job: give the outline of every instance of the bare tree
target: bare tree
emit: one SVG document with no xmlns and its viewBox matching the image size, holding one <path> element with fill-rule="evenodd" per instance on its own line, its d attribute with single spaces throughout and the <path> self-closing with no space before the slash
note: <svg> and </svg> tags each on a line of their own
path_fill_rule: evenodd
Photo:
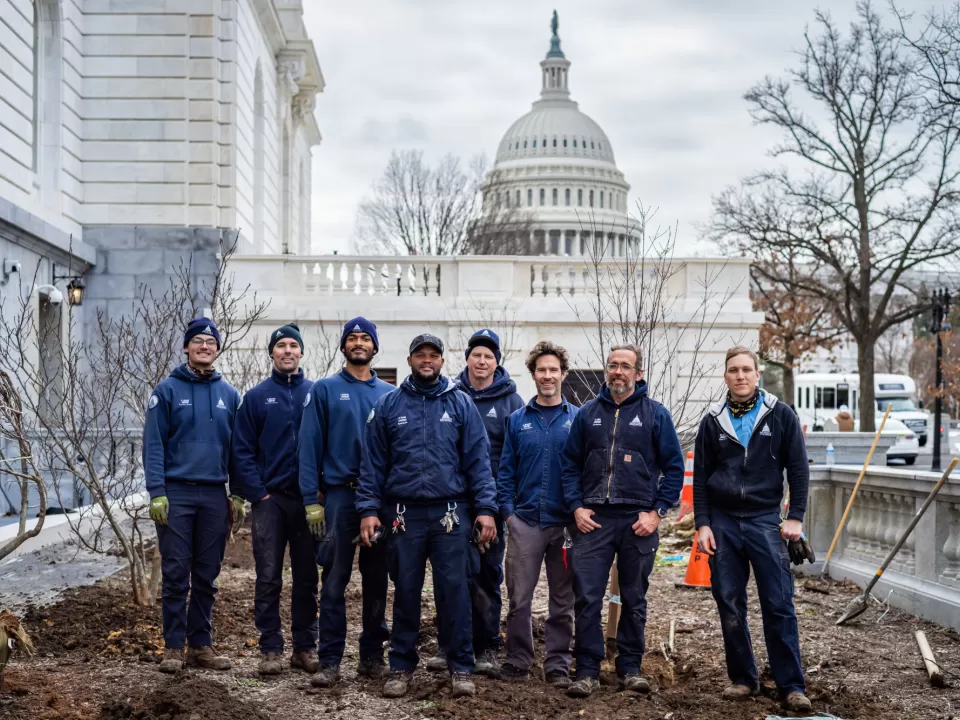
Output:
<svg viewBox="0 0 960 720">
<path fill-rule="evenodd" d="M 800 68 L 789 71 L 787 79 L 766 78 L 746 94 L 754 122 L 782 129 L 784 141 L 772 150 L 775 157 L 791 157 L 803 170 L 797 174 L 785 169 L 759 173 L 714 198 L 713 238 L 735 243 L 747 257 L 759 254 L 772 259 L 756 271 L 766 282 L 819 300 L 858 344 L 861 429 L 871 432 L 875 423 L 874 371 L 876 341 L 889 329 L 926 311 L 929 306 L 905 278 L 911 270 L 955 256 L 960 246 L 957 223 L 957 108 L 937 106 L 920 74 L 917 54 L 897 33 L 886 28 L 867 2 L 858 3 L 859 18 L 845 39 L 827 14 L 817 13 L 818 36 L 807 32 Z M 793 277 L 780 271 L 789 257 L 806 266 L 806 271 Z M 822 124 L 800 108 L 814 106 Z"/>
<path fill-rule="evenodd" d="M 522 302 L 516 300 L 485 302 L 478 298 L 471 297 L 468 307 L 457 306 L 451 310 L 453 325 L 448 343 L 453 347 L 466 349 L 470 337 L 480 328 L 492 329 L 499 337 L 501 350 L 501 365 L 505 365 L 518 353 L 519 331 L 518 315 Z M 465 358 L 459 354 L 449 354 L 445 364 L 445 369 L 448 375 L 455 378 L 466 366 Z"/>
<path fill-rule="evenodd" d="M 655 210 L 638 203 L 636 216 L 620 227 L 602 225 L 594 217 L 584 218 L 584 228 L 590 232 L 583 278 L 575 269 L 574 288 L 583 283 L 583 293 L 575 293 L 567 301 L 581 323 L 590 348 L 589 356 L 579 361 L 603 368 L 610 347 L 627 342 L 643 349 L 642 363 L 650 395 L 669 408 L 683 444 L 691 443 L 706 404 L 717 399 L 717 353 L 742 340 L 742 334 L 728 335 L 715 330 L 727 304 L 740 289 L 722 283 L 722 266 L 713 270 L 706 266 L 703 273 L 694 277 L 695 287 L 680 287 L 688 266 L 675 258 L 676 228 L 655 225 Z M 592 386 L 594 378 L 585 376 L 579 377 L 582 385 Z M 626 239 L 622 254 L 618 248 L 620 235 Z M 689 305 L 690 298 L 697 298 L 695 306 Z"/>
</svg>

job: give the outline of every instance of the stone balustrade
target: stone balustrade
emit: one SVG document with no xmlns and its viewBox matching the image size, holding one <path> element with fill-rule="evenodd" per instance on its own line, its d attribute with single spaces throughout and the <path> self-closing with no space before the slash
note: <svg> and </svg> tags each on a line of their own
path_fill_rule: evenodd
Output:
<svg viewBox="0 0 960 720">
<path fill-rule="evenodd" d="M 873 595 L 882 600 L 888 597 L 891 604 L 918 616 L 960 630 L 960 476 L 948 481 L 878 583 Z M 852 580 L 862 587 L 872 578 L 938 480 L 940 474 L 921 471 L 875 468 L 871 465 L 864 479 L 828 569 L 831 578 Z M 820 560 L 813 566 L 805 566 L 806 570 L 818 573 L 859 473 L 859 468 L 815 466 L 811 470 L 811 483 L 805 527 Z"/>
</svg>

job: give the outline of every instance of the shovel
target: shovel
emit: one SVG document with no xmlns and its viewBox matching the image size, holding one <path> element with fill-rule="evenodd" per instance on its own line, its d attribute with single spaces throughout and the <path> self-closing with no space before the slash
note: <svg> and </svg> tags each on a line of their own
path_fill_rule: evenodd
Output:
<svg viewBox="0 0 960 720">
<path fill-rule="evenodd" d="M 882 564 L 861 595 L 855 598 L 848 606 L 845 613 L 837 621 L 835 625 L 839 626 L 860 615 L 866 611 L 868 606 L 868 599 L 871 591 L 903 545 L 958 463 L 958 458 L 954 458 L 928 496 L 908 526 L 901 535 L 896 544 L 888 554 Z"/>
</svg>

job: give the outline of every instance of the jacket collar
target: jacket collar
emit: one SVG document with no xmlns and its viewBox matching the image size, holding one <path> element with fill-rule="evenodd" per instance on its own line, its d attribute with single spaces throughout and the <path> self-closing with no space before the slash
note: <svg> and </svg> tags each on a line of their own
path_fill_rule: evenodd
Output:
<svg viewBox="0 0 960 720">
<path fill-rule="evenodd" d="M 528 410 L 539 412 L 537 409 L 536 400 L 537 396 L 535 394 L 528 402 L 526 406 Z M 568 401 L 564 398 L 561 403 L 562 412 L 566 413 L 571 411 L 571 406 Z"/>
<path fill-rule="evenodd" d="M 607 383 L 603 383 L 597 397 L 601 401 L 615 407 L 622 407 L 639 401 L 647 395 L 648 386 L 646 380 L 642 380 L 637 383 L 633 394 L 625 399 L 620 404 L 616 403 L 611 394 Z"/>
<path fill-rule="evenodd" d="M 464 368 L 458 376 L 456 381 L 462 390 L 475 399 L 481 399 L 496 398 L 516 393 L 516 386 L 506 369 L 502 366 L 498 366 L 494 372 L 492 384 L 480 390 L 473 388 L 469 381 L 468 368 Z"/>
<path fill-rule="evenodd" d="M 710 405 L 708 413 L 715 418 L 725 433 L 734 438 L 738 438 L 732 423 L 729 413 L 725 412 L 726 406 L 726 397 L 722 400 Z M 756 422 L 759 423 L 762 417 L 773 411 L 778 402 L 778 398 L 765 390 L 761 390 L 762 403 Z"/>
<path fill-rule="evenodd" d="M 447 376 L 441 375 L 439 379 L 441 387 L 434 393 L 425 392 L 414 382 L 412 374 L 406 377 L 401 384 L 401 389 L 413 395 L 427 398 L 438 397 L 444 394 L 458 389 L 458 384 L 451 381 Z"/>
<path fill-rule="evenodd" d="M 303 382 L 304 378 L 304 374 L 302 369 L 293 374 L 283 373 L 274 368 L 271 373 L 271 377 L 273 381 L 281 385 L 286 386 L 289 384 L 296 386 Z"/>
<path fill-rule="evenodd" d="M 347 382 L 354 383 L 364 383 L 371 386 L 375 385 L 378 379 L 375 371 L 371 369 L 371 378 L 365 381 L 359 380 L 348 371 L 347 371 L 346 367 L 342 367 L 339 373 L 340 377 Z"/>
</svg>

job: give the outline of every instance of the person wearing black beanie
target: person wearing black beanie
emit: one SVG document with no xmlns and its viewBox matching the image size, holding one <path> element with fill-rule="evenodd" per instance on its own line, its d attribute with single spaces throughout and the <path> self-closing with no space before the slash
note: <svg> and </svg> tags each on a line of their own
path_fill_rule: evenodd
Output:
<svg viewBox="0 0 960 720">
<path fill-rule="evenodd" d="M 274 348 L 279 341 L 284 338 L 291 338 L 296 341 L 300 348 L 301 355 L 305 355 L 305 349 L 299 326 L 293 323 L 289 323 L 278 328 L 271 334 L 268 346 L 268 354 L 272 356 Z"/>
</svg>

